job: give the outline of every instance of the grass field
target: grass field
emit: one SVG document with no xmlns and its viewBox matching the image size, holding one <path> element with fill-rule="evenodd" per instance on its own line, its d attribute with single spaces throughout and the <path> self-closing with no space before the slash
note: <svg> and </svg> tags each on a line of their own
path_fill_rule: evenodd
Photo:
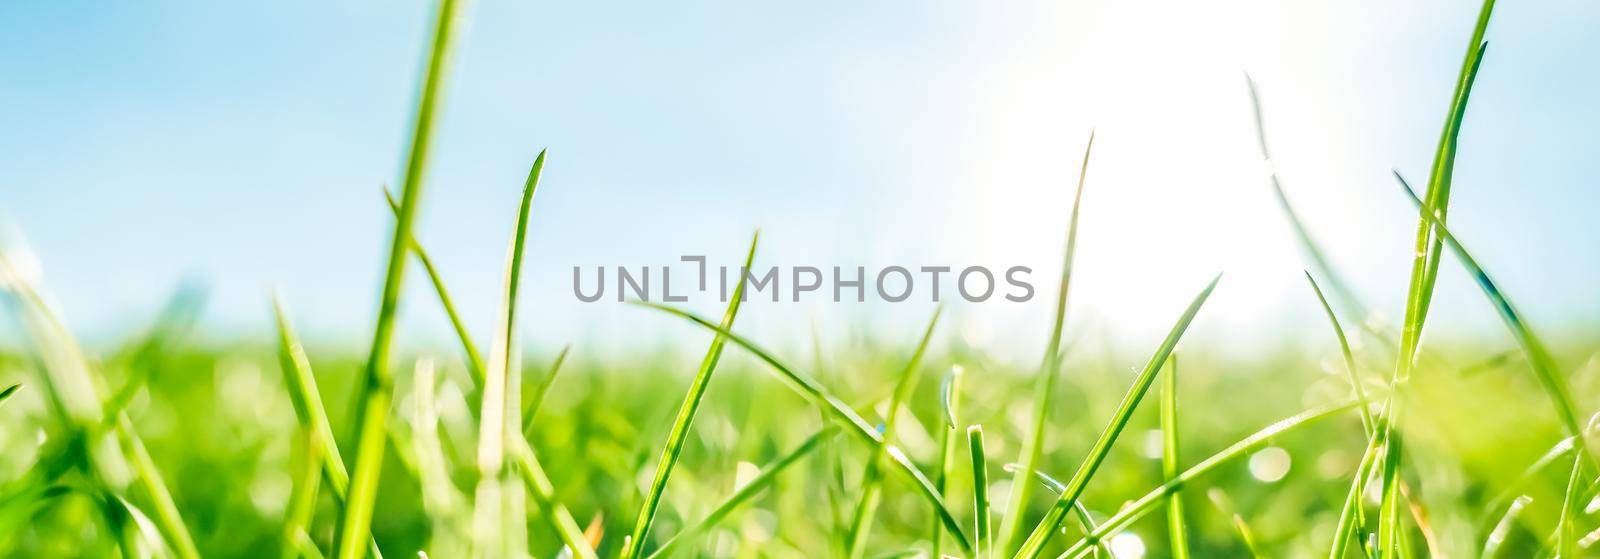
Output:
<svg viewBox="0 0 1600 559">
<path fill-rule="evenodd" d="M 1219 280 L 1199 286 L 1160 344 L 1146 348 L 1096 347 L 1067 331 L 1079 207 L 1064 222 L 1064 274 L 1034 303 L 1052 305 L 1053 330 L 1018 336 L 1043 341 L 1036 361 L 1016 362 L 963 342 L 933 312 L 923 331 L 885 332 L 831 346 L 808 340 L 754 340 L 741 334 L 738 290 L 721 317 L 701 317 L 675 307 L 642 302 L 635 310 L 703 334 L 706 346 L 603 356 L 560 347 L 523 347 L 517 335 L 527 233 L 546 157 L 540 152 L 506 221 L 514 223 L 493 339 L 472 339 L 412 223 L 424 203 L 430 148 L 462 23 L 461 0 L 442 0 L 425 67 L 402 181 L 389 200 L 395 216 L 372 345 L 341 349 L 298 337 L 293 302 L 269 295 L 278 328 L 232 343 L 195 341 L 203 295 L 182 290 L 149 327 L 121 343 L 84 347 L 66 327 L 24 249 L 0 251 L 0 284 L 21 337 L 0 347 L 0 556 L 15 557 L 600 557 L 1209 557 L 1581 557 L 1600 539 L 1600 473 L 1587 437 L 1600 390 L 1600 363 L 1585 332 L 1541 332 L 1525 322 L 1506 294 L 1446 227 L 1455 148 L 1483 55 L 1493 1 L 1485 2 L 1462 62 L 1431 169 L 1413 187 L 1397 173 L 1396 197 L 1410 196 L 1418 210 L 1415 254 L 1401 320 L 1383 324 L 1344 283 L 1274 177 L 1271 182 L 1307 259 L 1307 292 L 1322 302 L 1328 321 L 1322 338 L 1262 340 L 1245 359 L 1181 341 Z M 1438 271 L 1460 264 L 1507 327 L 1502 338 L 1423 339 Z M 396 313 L 407 282 L 423 283 L 446 312 L 458 337 L 454 347 L 397 347 Z M 745 262 L 762 257 L 757 235 Z"/>
</svg>

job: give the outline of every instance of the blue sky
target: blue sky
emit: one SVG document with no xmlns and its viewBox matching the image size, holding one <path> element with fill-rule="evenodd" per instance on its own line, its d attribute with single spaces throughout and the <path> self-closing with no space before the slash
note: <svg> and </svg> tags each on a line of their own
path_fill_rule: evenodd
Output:
<svg viewBox="0 0 1600 559">
<path fill-rule="evenodd" d="M 1324 335 L 1300 273 L 1303 262 L 1274 206 L 1254 143 L 1244 72 L 1261 84 L 1276 164 L 1291 195 L 1364 297 L 1397 321 L 1414 216 L 1387 174 L 1395 167 L 1422 183 L 1478 4 L 1461 1 L 1300 3 L 1246 2 L 1224 7 L 1169 3 L 824 2 L 802 5 L 702 2 L 655 5 L 543 4 L 477 1 L 449 92 L 419 235 L 435 254 L 469 317 L 487 335 L 520 184 L 536 152 L 548 146 L 551 157 L 533 215 L 526 337 L 537 344 L 589 339 L 617 345 L 656 343 L 684 327 L 619 304 L 578 304 L 569 291 L 571 266 L 668 264 L 687 253 L 733 265 L 752 230 L 763 228 L 762 261 L 779 265 L 1028 265 L 1042 289 L 1034 304 L 956 305 L 954 333 L 1031 352 L 1040 345 L 1079 157 L 1090 128 L 1099 134 L 1084 209 L 1074 323 L 1138 342 L 1156 336 L 1212 273 L 1229 274 L 1198 328 L 1221 340 L 1300 327 Z M 0 14 L 0 218 L 38 253 L 46 282 L 77 329 L 106 337 L 138 324 L 186 277 L 211 286 L 210 322 L 221 332 L 248 332 L 266 325 L 266 290 L 280 286 L 307 328 L 331 339 L 361 341 L 372 318 L 389 224 L 377 186 L 397 183 L 430 6 L 423 3 L 49 3 L 6 3 Z M 1499 5 L 1461 143 L 1452 217 L 1458 233 L 1540 326 L 1592 325 L 1600 304 L 1600 230 L 1589 222 L 1600 205 L 1594 186 L 1600 13 L 1584 0 Z M 909 339 L 932 305 L 765 304 L 744 315 L 750 329 L 780 333 L 856 330 Z M 1451 261 L 1434 316 L 1443 331 L 1496 333 L 1492 314 Z M 406 319 L 412 336 L 441 338 L 446 331 L 420 281 Z"/>
</svg>

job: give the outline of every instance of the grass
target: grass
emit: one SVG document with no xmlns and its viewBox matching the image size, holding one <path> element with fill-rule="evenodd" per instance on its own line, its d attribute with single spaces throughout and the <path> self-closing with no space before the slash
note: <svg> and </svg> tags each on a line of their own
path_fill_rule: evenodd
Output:
<svg viewBox="0 0 1600 559">
<path fill-rule="evenodd" d="M 61 557 L 541 557 L 656 559 L 671 557 L 1241 557 L 1576 557 L 1595 552 L 1597 469 L 1588 440 L 1600 379 L 1590 331 L 1538 332 L 1452 231 L 1446 215 L 1467 100 L 1484 59 L 1492 1 L 1483 3 L 1455 88 L 1423 196 L 1398 179 L 1419 213 L 1400 329 L 1380 328 L 1292 205 L 1276 172 L 1269 183 L 1310 265 L 1305 277 L 1334 334 L 1333 340 L 1264 339 L 1243 358 L 1185 342 L 1182 376 L 1176 351 L 1222 276 L 1197 293 L 1153 352 L 1134 353 L 1112 341 L 1090 350 L 1063 346 L 1082 198 L 1094 134 L 1084 148 L 1044 357 L 1021 364 L 940 325 L 941 307 L 918 333 L 877 331 L 832 347 L 812 339 L 810 371 L 783 357 L 795 342 L 760 343 L 735 327 L 744 297 L 741 283 L 717 322 L 679 307 L 640 301 L 631 311 L 680 319 L 711 338 L 696 367 L 665 347 L 600 353 L 520 339 L 530 227 L 546 154 L 535 157 L 517 203 L 489 352 L 480 352 L 433 259 L 414 233 L 451 52 L 458 46 L 465 2 L 442 0 L 438 9 L 398 197 L 384 191 L 394 218 L 372 344 L 365 355 L 303 344 L 283 296 L 270 298 L 277 331 L 237 340 L 195 339 L 203 292 L 182 288 L 146 331 L 121 344 L 81 345 L 17 250 L 0 251 L 0 287 L 24 338 L 0 343 L 0 556 Z M 1504 324 L 1511 339 L 1425 340 L 1425 326 L 1445 251 L 1452 252 Z M 443 352 L 402 338 L 396 316 L 411 258 L 421 266 L 460 346 Z M 1268 445 L 1289 459 L 1281 474 L 1263 475 L 1244 462 Z M 1270 161 L 1259 97 L 1250 81 L 1262 157 Z M 1017 461 L 991 473 L 989 456 L 1014 454 Z M 522 361 L 535 354 L 546 367 L 537 377 Z M 1191 507 L 1195 491 L 1210 496 L 1216 507 Z M 1157 405 L 1140 406 L 1160 379 Z M 1144 356 L 1132 378 L 1115 373 Z M 921 381 L 928 371 L 946 371 L 937 383 Z"/>
</svg>

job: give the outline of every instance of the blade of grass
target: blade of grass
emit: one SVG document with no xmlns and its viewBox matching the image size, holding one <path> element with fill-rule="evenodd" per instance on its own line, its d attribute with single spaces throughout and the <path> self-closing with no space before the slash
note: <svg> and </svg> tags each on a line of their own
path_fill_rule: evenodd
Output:
<svg viewBox="0 0 1600 559">
<path fill-rule="evenodd" d="M 469 371 L 478 386 L 483 386 L 486 366 L 483 358 L 474 345 L 470 343 L 470 335 L 454 304 L 441 276 L 429 254 L 419 240 L 413 236 L 409 240 L 408 244 L 412 253 L 422 266 L 457 336 L 461 340 Z M 400 207 L 389 190 L 384 188 L 383 193 L 390 209 L 398 218 Z"/>
<path fill-rule="evenodd" d="M 1573 464 L 1567 486 L 1559 520 L 1557 524 L 1557 534 L 1556 557 L 1564 559 L 1572 559 L 1577 557 L 1577 533 L 1574 519 L 1581 513 L 1580 489 L 1582 488 L 1583 456 L 1574 456 Z"/>
<path fill-rule="evenodd" d="M 1162 469 L 1164 479 L 1173 479 L 1179 472 L 1179 436 L 1177 430 L 1178 355 L 1174 354 L 1169 357 L 1169 370 L 1164 379 L 1160 403 L 1160 426 L 1163 437 Z M 1167 500 L 1168 528 L 1172 559 L 1188 559 L 1189 555 L 1187 529 L 1182 494 L 1174 494 Z"/>
<path fill-rule="evenodd" d="M 988 494 L 987 466 L 983 438 L 983 431 L 980 425 L 972 425 L 966 430 L 969 444 L 973 481 L 975 529 L 974 536 L 977 559 L 992 558 L 994 553 L 990 523 L 990 506 Z"/>
<path fill-rule="evenodd" d="M 1400 516 L 1399 512 L 1398 479 L 1403 445 L 1395 431 L 1403 418 L 1404 386 L 1409 378 L 1433 293 L 1442 246 L 1428 219 L 1419 219 L 1413 251 L 1414 256 L 1408 288 L 1398 357 L 1391 385 L 1390 402 L 1384 407 L 1389 417 L 1384 434 L 1383 494 L 1379 519 L 1379 545 L 1383 559 L 1392 559 L 1397 551 Z M 1483 0 L 1455 86 L 1432 166 L 1424 213 L 1438 212 L 1440 224 L 1444 221 L 1447 211 L 1459 136 L 1472 86 L 1487 47 L 1483 39 L 1496 0 Z"/>
<path fill-rule="evenodd" d="M 283 542 L 282 559 L 294 559 L 315 553 L 320 556 L 307 531 L 314 517 L 318 490 L 321 484 L 323 453 L 321 439 L 315 430 L 301 426 L 301 438 L 306 445 L 286 511 L 286 515 L 282 534 Z"/>
<path fill-rule="evenodd" d="M 1112 445 L 1128 422 L 1134 410 L 1153 382 L 1156 375 L 1221 278 L 1220 273 L 1193 300 L 1139 374 L 1103 431 L 1068 483 L 1065 490 L 1046 516 L 1034 529 L 1017 552 L 1016 557 L 1031 559 L 1041 553 L 1045 544 L 1060 526 L 1068 513 L 1108 454 Z"/>
<path fill-rule="evenodd" d="M 1080 500 L 1074 503 L 1074 512 L 1085 534 L 1093 533 L 1099 527 L 1085 505 Z M 1058 495 L 1065 489 L 1065 484 L 1044 472 L 1035 470 L 1034 476 L 1040 483 Z M 1113 559 L 1115 557 L 1105 542 L 1096 540 L 1090 543 L 1095 546 L 1097 553 Z M 1003 467 L 1005 471 L 1014 475 L 1021 469 L 1021 464 L 1011 463 Z"/>
<path fill-rule="evenodd" d="M 1319 274 L 1328 279 L 1332 288 L 1345 309 L 1359 318 L 1358 324 L 1366 324 L 1371 313 L 1335 268 L 1290 201 L 1281 182 L 1269 150 L 1261 101 L 1255 81 L 1246 73 L 1245 78 L 1250 97 L 1259 149 L 1263 161 L 1267 166 L 1267 171 L 1274 194 L 1280 208 L 1288 219 L 1302 250 L 1310 259 L 1313 266 Z"/>
<path fill-rule="evenodd" d="M 1532 498 L 1524 495 L 1516 498 L 1508 507 L 1504 515 L 1502 515 L 1486 539 L 1480 557 L 1484 559 L 1491 559 L 1497 556 L 1500 548 L 1509 536 L 1517 518 L 1528 504 L 1532 503 Z"/>
<path fill-rule="evenodd" d="M 1305 272 L 1306 277 L 1328 318 L 1338 340 L 1344 361 L 1347 375 L 1352 387 L 1352 391 L 1357 401 L 1362 403 L 1359 409 L 1364 432 L 1370 437 L 1375 433 L 1376 425 L 1368 406 L 1368 399 L 1361 379 L 1356 367 L 1354 358 L 1345 333 L 1319 285 L 1309 272 Z"/>
<path fill-rule="evenodd" d="M 649 555 L 646 559 L 658 559 L 669 557 L 676 546 L 706 532 L 717 525 L 730 514 L 774 484 L 780 474 L 801 459 L 812 453 L 825 438 L 834 433 L 834 428 L 829 426 L 808 438 L 794 450 L 770 464 L 757 475 L 737 490 L 702 520 L 672 536 Z"/>
<path fill-rule="evenodd" d="M 539 183 L 547 153 L 541 150 L 531 167 L 522 192 L 504 274 L 504 286 L 496 331 L 497 335 L 492 346 L 482 391 L 477 460 L 479 477 L 474 510 L 479 550 L 500 557 L 518 557 L 526 552 L 526 523 L 523 513 L 524 496 L 521 485 L 514 480 L 506 459 L 507 447 L 517 447 L 516 441 L 521 440 L 521 374 L 517 319 L 518 302 L 531 208 Z"/>
<path fill-rule="evenodd" d="M 1329 559 L 1344 559 L 1349 548 L 1350 540 L 1360 529 L 1364 522 L 1361 500 L 1365 494 L 1367 481 L 1371 476 L 1374 467 L 1378 466 L 1378 460 L 1384 447 L 1382 435 L 1385 429 L 1380 426 L 1368 440 L 1368 444 L 1362 455 L 1362 459 L 1353 475 L 1351 485 L 1345 497 L 1330 546 Z"/>
<path fill-rule="evenodd" d="M 534 425 L 534 417 L 567 358 L 571 349 L 571 344 L 563 347 L 557 355 L 546 374 L 537 384 L 532 394 L 524 404 L 522 415 L 524 420 L 523 433 L 525 438 L 531 437 Z"/>
<path fill-rule="evenodd" d="M 943 379 L 940 389 L 942 415 L 944 427 L 939 434 L 939 455 L 935 472 L 934 485 L 941 499 L 948 499 L 947 488 L 952 471 L 957 442 L 955 431 L 958 424 L 961 380 L 964 375 L 964 368 L 955 364 Z M 943 524 L 936 518 L 931 521 L 930 535 L 931 549 L 930 557 L 941 557 Z"/>
<path fill-rule="evenodd" d="M 0 250 L 0 280 L 18 300 L 25 329 L 34 337 L 45 371 L 43 378 L 54 409 L 70 429 L 88 437 L 106 427 L 113 432 L 120 447 L 117 453 L 91 448 L 89 459 L 103 485 L 114 485 L 106 480 L 126 475 L 110 476 L 105 473 L 122 468 L 124 461 L 134 476 L 134 482 L 145 494 L 156 513 L 154 521 L 170 547 L 182 559 L 198 559 L 199 553 L 166 485 L 125 411 L 119 412 L 109 425 L 102 424 L 104 404 L 101 400 L 99 385 L 91 374 L 90 362 L 66 326 L 31 283 L 18 272 L 4 253 Z"/>
<path fill-rule="evenodd" d="M 1233 505 L 1226 493 L 1219 488 L 1213 487 L 1207 493 L 1208 497 L 1218 509 L 1229 516 L 1233 527 L 1239 536 L 1240 540 L 1252 558 L 1257 559 L 1263 556 L 1256 543 L 1256 538 L 1253 531 L 1242 516 Z"/>
<path fill-rule="evenodd" d="M 439 0 L 429 56 L 422 82 L 398 211 L 387 258 L 387 267 L 372 347 L 358 393 L 356 451 L 350 493 L 341 518 L 336 556 L 340 559 L 360 559 L 365 552 L 387 439 L 386 432 L 393 387 L 390 363 L 395 317 L 403 285 L 405 252 L 411 241 L 413 224 L 426 178 L 433 130 L 449 64 L 467 0 Z"/>
<path fill-rule="evenodd" d="M 323 404 L 312 367 L 290 319 L 282 295 L 275 290 L 271 297 L 277 333 L 280 367 L 284 375 L 284 382 L 300 426 L 310 432 L 320 457 L 317 461 L 336 501 L 343 507 L 348 496 L 349 476 Z M 369 553 L 376 558 L 382 558 L 375 540 L 368 536 Z"/>
<path fill-rule="evenodd" d="M 18 384 L 14 384 L 0 391 L 0 402 L 4 402 L 20 389 L 21 385 L 19 382 Z"/>
<path fill-rule="evenodd" d="M 853 558 L 859 558 L 863 556 L 871 525 L 882 496 L 882 467 L 885 459 L 884 452 L 880 449 L 869 462 L 862 483 L 862 493 L 852 518 L 851 540 L 848 555 Z M 887 444 L 893 444 L 899 412 L 918 381 L 921 362 L 943 310 L 936 309 L 907 365 L 903 368 L 892 393 L 885 417 L 884 440 Z"/>
<path fill-rule="evenodd" d="M 971 553 L 972 547 L 954 516 L 945 504 L 930 480 L 898 448 L 887 445 L 882 434 L 839 398 L 829 392 L 809 376 L 801 373 L 776 358 L 769 352 L 745 338 L 690 312 L 651 302 L 637 302 L 637 304 L 682 318 L 726 337 L 771 367 L 786 384 L 804 398 L 822 409 L 845 427 L 846 431 L 859 438 L 873 448 L 888 446 L 888 457 L 897 470 L 912 480 L 922 496 L 933 508 L 935 513 L 964 552 Z"/>
<path fill-rule="evenodd" d="M 1091 130 L 1080 168 L 1080 175 L 1069 220 L 1062 272 L 1059 283 L 1052 329 L 1041 368 L 1035 381 L 1033 400 L 1034 421 L 1018 460 L 1022 467 L 1017 475 L 1025 479 L 1035 470 L 1041 457 L 1049 412 L 1059 370 L 1062 339 L 1075 254 L 1081 203 L 1094 137 Z M 1002 553 L 1009 552 L 1013 542 L 1019 534 L 1032 483 L 1013 483 L 1001 521 L 997 548 Z"/>
<path fill-rule="evenodd" d="M 555 498 L 555 488 L 530 446 L 524 439 L 518 438 L 519 443 L 511 446 L 512 458 L 517 466 L 517 470 L 535 502 L 545 513 L 552 528 L 565 546 L 579 559 L 596 559 L 594 548 L 569 510 Z"/>
<path fill-rule="evenodd" d="M 715 335 L 680 406 L 655 470 L 655 474 L 641 510 L 634 524 L 624 557 L 638 559 L 643 556 L 649 534 L 668 480 L 679 460 L 690 428 L 726 343 L 725 337 L 719 333 Z M 742 279 L 736 285 L 721 322 L 721 329 L 728 329 L 732 327 L 744 297 L 746 282 Z M 759 240 L 759 230 L 752 238 L 742 270 L 750 270 Z"/>
<path fill-rule="evenodd" d="M 1567 382 L 1554 357 L 1506 296 L 1465 248 L 1437 217 L 1423 210 L 1424 220 L 1432 224 L 1440 237 L 1447 243 L 1498 313 L 1510 333 L 1522 348 L 1537 378 L 1545 390 L 1564 427 L 1586 457 L 1589 451 L 1585 442 L 1578 408 Z M 1402 176 L 1396 173 L 1396 178 L 1411 200 L 1420 207 L 1425 208 Z"/>
<path fill-rule="evenodd" d="M 1183 490 L 1197 478 L 1210 472 L 1220 466 L 1245 456 L 1274 437 L 1297 429 L 1355 407 L 1358 403 L 1347 402 L 1339 404 L 1326 405 L 1304 411 L 1271 424 L 1221 450 L 1191 467 L 1139 498 L 1121 507 L 1115 514 L 1108 518 L 1087 537 L 1078 541 L 1058 557 L 1077 557 L 1089 551 L 1095 541 L 1103 541 L 1153 511 L 1162 500 Z"/>
</svg>

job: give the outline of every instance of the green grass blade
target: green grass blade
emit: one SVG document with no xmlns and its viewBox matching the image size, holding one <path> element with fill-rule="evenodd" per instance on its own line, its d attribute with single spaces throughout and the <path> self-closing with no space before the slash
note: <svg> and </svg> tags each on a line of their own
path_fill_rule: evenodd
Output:
<svg viewBox="0 0 1600 559">
<path fill-rule="evenodd" d="M 1052 329 L 1041 368 L 1035 381 L 1033 400 L 1034 422 L 1018 458 L 1022 468 L 1017 475 L 1025 479 L 1035 470 L 1042 455 L 1045 434 L 1056 378 L 1059 373 L 1062 334 L 1066 318 L 1067 303 L 1073 268 L 1081 204 L 1094 137 L 1092 130 L 1082 160 L 1079 179 L 1069 220 L 1062 273 L 1059 281 Z M 1007 553 L 1022 528 L 1023 514 L 1033 485 L 1028 483 L 1013 483 L 1001 521 L 997 549 Z"/>
<path fill-rule="evenodd" d="M 9 398 L 23 386 L 19 383 L 5 388 L 4 390 L 0 390 L 0 402 L 3 402 Z"/>
<path fill-rule="evenodd" d="M 545 376 L 541 378 L 528 400 L 524 405 L 522 413 L 524 422 L 523 429 L 524 438 L 531 437 L 534 426 L 534 418 L 550 388 L 553 384 L 568 356 L 571 349 L 571 344 L 562 348 L 554 360 Z"/>
<path fill-rule="evenodd" d="M 525 440 L 518 438 L 511 448 L 512 458 L 517 465 L 517 469 L 536 504 L 544 511 L 558 537 L 572 552 L 574 557 L 581 559 L 596 559 L 596 553 L 573 516 L 555 497 L 555 488 L 531 447 Z"/>
<path fill-rule="evenodd" d="M 1421 214 L 1425 220 L 1434 226 L 1436 231 L 1448 245 L 1494 307 L 1511 334 L 1522 348 L 1541 384 L 1547 393 L 1563 425 L 1581 448 L 1585 447 L 1579 411 L 1570 388 L 1555 359 L 1546 346 L 1521 316 L 1508 298 L 1490 278 L 1484 270 L 1439 218 L 1424 210 Z M 1397 172 L 1396 178 L 1413 202 L 1424 208 L 1415 193 Z"/>
<path fill-rule="evenodd" d="M 1254 532 L 1244 518 L 1233 505 L 1225 492 L 1218 488 L 1212 488 L 1206 493 L 1215 506 L 1230 517 L 1232 526 L 1238 535 L 1241 542 L 1253 559 L 1260 559 L 1263 555 L 1259 550 Z"/>
<path fill-rule="evenodd" d="M 200 554 L 193 538 L 183 520 L 174 500 L 152 458 L 125 412 L 118 414 L 115 432 L 127 456 L 129 464 L 135 473 L 136 485 L 143 490 L 155 513 L 154 522 L 181 559 L 198 559 Z"/>
<path fill-rule="evenodd" d="M 1391 386 L 1390 403 L 1384 407 L 1389 417 L 1384 434 L 1383 495 L 1379 520 L 1379 546 L 1383 559 L 1392 559 L 1397 552 L 1400 515 L 1397 482 L 1402 456 L 1395 431 L 1403 418 L 1404 387 L 1414 363 L 1437 277 L 1438 262 L 1442 248 L 1429 219 L 1419 219 L 1413 250 L 1414 257 L 1408 288 L 1398 356 Z M 1470 93 L 1486 49 L 1483 39 L 1496 0 L 1483 1 L 1458 77 L 1436 151 L 1431 172 L 1424 213 L 1438 212 L 1441 224 L 1447 212 L 1458 140 Z"/>
<path fill-rule="evenodd" d="M 1581 456 L 1575 456 L 1565 492 L 1560 517 L 1557 524 L 1557 534 L 1556 557 L 1564 559 L 1574 559 L 1578 557 L 1577 550 L 1577 534 L 1575 524 L 1575 518 L 1581 514 L 1583 507 L 1580 500 L 1580 490 L 1583 485 L 1582 476 L 1584 462 Z"/>
<path fill-rule="evenodd" d="M 637 559 L 643 556 L 648 536 L 660 504 L 668 480 L 679 459 L 688 434 L 726 342 L 725 337 L 719 333 L 714 336 L 676 416 L 657 464 L 654 477 L 641 510 L 634 524 L 626 549 L 625 557 Z M 741 279 L 735 287 L 721 322 L 721 328 L 725 330 L 732 327 L 744 297 L 745 282 Z M 752 238 L 742 270 L 750 270 L 759 239 L 759 230 Z"/>
<path fill-rule="evenodd" d="M 1364 325 L 1370 313 L 1365 305 L 1337 271 L 1288 198 L 1272 159 L 1267 138 L 1261 101 L 1255 81 L 1247 73 L 1245 77 L 1250 97 L 1259 149 L 1262 159 L 1267 165 L 1270 182 L 1279 207 L 1287 218 L 1303 251 L 1310 259 L 1319 274 L 1328 279 L 1336 295 L 1347 311 L 1353 313 Z"/>
<path fill-rule="evenodd" d="M 1160 426 L 1163 437 L 1162 469 L 1164 479 L 1171 480 L 1179 474 L 1179 440 L 1177 414 L 1178 356 L 1175 354 L 1169 357 L 1170 369 L 1164 379 L 1160 403 Z M 1187 559 L 1189 555 L 1188 539 L 1182 494 L 1174 494 L 1167 500 L 1168 528 L 1172 558 L 1177 559 Z"/>
<path fill-rule="evenodd" d="M 504 275 L 504 285 L 496 332 L 481 393 L 477 462 L 479 478 L 474 510 L 478 552 L 501 557 L 515 557 L 526 553 L 526 523 L 523 513 L 524 496 L 521 485 L 512 478 L 506 454 L 522 438 L 521 403 L 521 369 L 516 318 L 529 219 L 547 153 L 541 150 L 531 167 L 523 188 Z"/>
<path fill-rule="evenodd" d="M 786 384 L 804 398 L 822 409 L 845 427 L 846 431 L 859 438 L 873 448 L 889 446 L 888 456 L 892 465 L 911 480 L 964 552 L 971 553 L 972 547 L 954 516 L 945 504 L 931 481 L 897 448 L 887 445 L 882 434 L 839 398 L 830 393 L 812 378 L 793 369 L 753 342 L 692 313 L 656 303 L 641 302 L 637 304 L 680 317 L 726 337 L 771 367 Z"/>
<path fill-rule="evenodd" d="M 347 496 L 349 477 L 321 399 L 319 388 L 309 361 L 288 316 L 286 307 L 280 294 L 274 293 L 272 299 L 277 333 L 280 364 L 291 403 L 302 427 L 310 430 L 319 453 L 323 457 L 320 461 L 325 475 L 336 498 L 342 503 Z"/>
<path fill-rule="evenodd" d="M 1506 511 L 1495 524 L 1486 539 L 1480 557 L 1484 559 L 1492 559 L 1498 556 L 1501 547 L 1509 536 L 1515 522 L 1527 505 L 1532 502 L 1532 498 L 1525 495 L 1517 498 L 1511 502 Z"/>
<path fill-rule="evenodd" d="M 286 515 L 282 534 L 283 542 L 283 559 L 295 559 L 317 549 L 311 541 L 308 530 L 315 513 L 317 494 L 321 483 L 323 454 L 321 440 L 316 431 L 302 426 L 301 437 L 306 445 L 286 511 Z"/>
<path fill-rule="evenodd" d="M 1376 425 L 1368 406 L 1369 401 L 1359 374 L 1356 368 L 1356 364 L 1345 333 L 1321 288 L 1309 272 L 1305 272 L 1306 277 L 1331 324 L 1340 346 L 1349 382 L 1352 386 L 1352 391 L 1357 401 L 1362 403 L 1359 409 L 1364 431 L 1370 437 L 1375 433 Z"/>
<path fill-rule="evenodd" d="M 884 458 L 881 451 L 869 461 L 862 483 L 862 494 L 854 511 L 848 555 L 853 558 L 859 558 L 863 556 L 871 525 L 882 496 L 881 476 Z M 902 371 L 893 390 L 885 418 L 884 441 L 889 444 L 893 443 L 897 418 L 911 391 L 916 385 L 922 360 L 942 313 L 942 307 L 934 312 L 912 356 Z"/>
<path fill-rule="evenodd" d="M 1362 499 L 1365 494 L 1366 483 L 1378 461 L 1384 442 L 1381 434 L 1385 429 L 1381 427 L 1372 435 L 1352 478 L 1351 484 L 1343 503 L 1330 546 L 1329 559 L 1345 559 L 1352 537 L 1358 532 L 1362 521 Z"/>
<path fill-rule="evenodd" d="M 941 408 L 943 412 L 944 428 L 939 430 L 939 454 L 933 483 L 941 499 L 948 499 L 947 488 L 952 472 L 957 442 L 956 427 L 959 423 L 960 391 L 964 369 L 957 365 L 952 367 L 941 383 L 940 390 Z M 938 518 L 933 518 L 930 529 L 931 557 L 941 557 L 943 526 Z"/>
<path fill-rule="evenodd" d="M 428 252 L 421 243 L 413 236 L 409 242 L 410 249 L 422 266 L 457 336 L 461 340 L 469 371 L 478 385 L 482 386 L 487 367 L 482 356 L 471 341 L 469 332 L 458 312 L 440 274 Z M 386 187 L 383 193 L 392 212 L 398 217 L 400 206 Z"/>
<path fill-rule="evenodd" d="M 991 515 L 988 493 L 987 462 L 983 439 L 983 431 L 980 425 L 973 425 L 966 430 L 969 445 L 973 480 L 975 530 L 974 534 L 977 559 L 992 558 L 994 553 L 990 523 Z"/>
<path fill-rule="evenodd" d="M 1107 425 L 1067 485 L 1057 502 L 1030 534 L 1015 556 L 1030 559 L 1041 553 L 1046 542 L 1058 529 L 1075 502 L 1108 454 L 1112 445 L 1128 422 L 1134 410 L 1153 382 L 1156 375 L 1221 278 L 1219 273 L 1194 299 L 1136 378 Z"/>
<path fill-rule="evenodd" d="M 807 439 L 793 451 L 770 464 L 757 475 L 725 500 L 702 520 L 674 535 L 649 555 L 646 559 L 657 559 L 670 557 L 673 550 L 679 544 L 706 532 L 717 525 L 730 514 L 774 484 L 780 474 L 788 468 L 813 452 L 823 440 L 835 431 L 830 425 Z"/>
<path fill-rule="evenodd" d="M 318 462 L 336 500 L 343 506 L 348 496 L 349 475 L 326 413 L 312 367 L 290 319 L 282 295 L 274 291 L 272 299 L 277 334 L 280 365 L 291 403 L 301 427 L 310 431 L 314 443 L 318 448 Z M 375 540 L 368 537 L 369 553 L 376 558 L 382 558 Z"/>
<path fill-rule="evenodd" d="M 1356 402 L 1322 406 L 1304 411 L 1273 423 L 1223 449 L 1185 470 L 1172 479 L 1137 499 L 1122 506 L 1117 513 L 1108 518 L 1091 534 L 1068 548 L 1060 557 L 1075 557 L 1089 549 L 1093 542 L 1103 540 L 1118 532 L 1153 511 L 1162 500 L 1181 491 L 1197 478 L 1248 454 L 1273 438 L 1343 412 L 1356 406 Z"/>
<path fill-rule="evenodd" d="M 396 312 L 403 285 L 405 252 L 411 243 L 413 224 L 426 178 L 433 130 L 443 86 L 467 0 L 439 0 L 429 57 L 422 82 L 401 195 L 401 199 L 387 258 L 387 268 L 373 343 L 359 390 L 355 462 L 349 496 L 341 518 L 336 556 L 340 559 L 358 559 L 364 555 L 387 441 L 387 423 L 393 388 L 392 374 L 389 370 Z"/>
<path fill-rule="evenodd" d="M 1085 534 L 1091 534 L 1098 529 L 1098 525 L 1095 521 L 1085 505 L 1080 500 L 1074 503 L 1074 512 Z M 1058 495 L 1065 489 L 1065 484 L 1044 472 L 1036 470 L 1034 476 L 1040 483 Z M 1114 559 L 1114 556 L 1103 540 L 1091 540 L 1091 544 L 1097 548 L 1097 552 L 1109 558 Z M 1004 470 L 1014 475 L 1022 469 L 1020 464 L 1013 463 L 1005 465 Z"/>
</svg>

